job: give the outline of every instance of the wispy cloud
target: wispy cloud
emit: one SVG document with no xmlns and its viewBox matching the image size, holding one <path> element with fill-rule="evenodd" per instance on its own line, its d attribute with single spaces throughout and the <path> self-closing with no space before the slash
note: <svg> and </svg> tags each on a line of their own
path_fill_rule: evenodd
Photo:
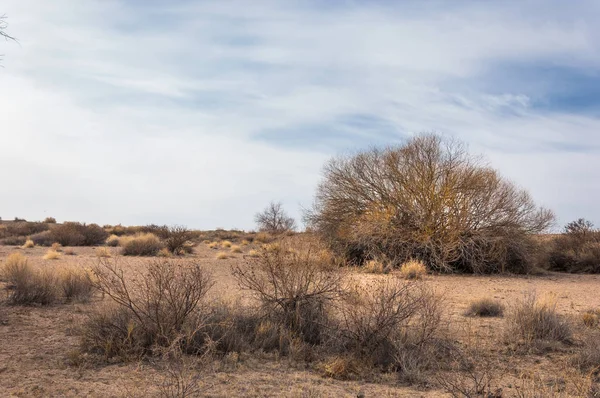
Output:
<svg viewBox="0 0 600 398">
<path fill-rule="evenodd" d="M 495 2 L 395 2 L 381 1 L 243 2 L 75 1 L 7 0 L 0 11 L 8 14 L 11 33 L 20 38 L 20 46 L 1 43 L 5 67 L 0 73 L 0 142 L 5 150 L 0 160 L 0 178 L 10 187 L 0 200 L 5 216 L 42 217 L 46 212 L 59 218 L 129 223 L 178 222 L 197 227 L 252 227 L 252 215 L 271 199 L 282 199 L 296 216 L 300 205 L 309 206 L 322 164 L 331 155 L 373 145 L 395 143 L 418 131 L 437 131 L 466 140 L 474 151 L 484 153 L 505 175 L 531 190 L 538 201 L 557 210 L 562 222 L 581 215 L 600 221 L 600 212 L 596 207 L 600 191 L 594 184 L 600 177 L 600 141 L 597 90 L 600 67 L 600 30 L 594 19 L 600 7 L 592 0 L 566 5 L 561 1 Z"/>
</svg>

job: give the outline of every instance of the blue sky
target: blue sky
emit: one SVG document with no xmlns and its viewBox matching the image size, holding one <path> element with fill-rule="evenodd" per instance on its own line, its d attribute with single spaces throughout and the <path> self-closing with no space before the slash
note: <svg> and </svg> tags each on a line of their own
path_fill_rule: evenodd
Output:
<svg viewBox="0 0 600 398">
<path fill-rule="evenodd" d="M 50 215 L 62 220 L 128 224 L 181 223 L 197 228 L 253 228 L 253 215 L 271 200 L 282 200 L 289 212 L 298 218 L 301 208 L 310 206 L 323 163 L 332 156 L 371 146 L 398 143 L 416 133 L 434 131 L 461 139 L 509 179 L 528 189 L 539 203 L 556 211 L 559 225 L 582 216 L 600 224 L 600 134 L 600 28 L 596 22 L 600 6 L 597 1 L 505 1 L 501 2 L 449 1 L 214 1 L 5 0 L 0 7 L 19 43 L 0 42 L 4 68 L 0 69 L 0 179 L 5 187 L 0 198 L 0 216 L 38 219 Z"/>
</svg>

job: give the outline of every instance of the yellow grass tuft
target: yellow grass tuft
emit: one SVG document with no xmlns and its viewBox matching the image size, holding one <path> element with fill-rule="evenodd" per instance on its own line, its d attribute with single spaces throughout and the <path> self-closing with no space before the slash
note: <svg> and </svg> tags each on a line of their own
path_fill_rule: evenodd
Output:
<svg viewBox="0 0 600 398">
<path fill-rule="evenodd" d="M 214 249 L 218 248 L 219 245 L 218 242 L 211 242 L 208 246 L 209 248 Z"/>
<path fill-rule="evenodd" d="M 23 249 L 32 248 L 36 245 L 34 243 L 31 239 L 27 239 L 25 243 L 22 247 Z"/>
<path fill-rule="evenodd" d="M 99 258 L 108 258 L 112 257 L 112 255 L 110 251 L 107 247 L 98 247 L 95 252 L 96 256 Z"/>
<path fill-rule="evenodd" d="M 172 253 L 166 248 L 164 248 L 160 250 L 157 255 L 159 257 L 172 257 Z"/>
<path fill-rule="evenodd" d="M 422 261 L 416 260 L 410 260 L 401 265 L 400 273 L 404 278 L 409 279 L 422 279 L 427 273 L 427 269 L 425 265 Z"/>
<path fill-rule="evenodd" d="M 221 245 L 224 248 L 230 248 L 232 245 L 233 244 L 229 241 L 226 240 L 222 242 Z"/>
<path fill-rule="evenodd" d="M 250 250 L 247 255 L 247 256 L 252 257 L 254 258 L 259 257 L 259 252 L 256 250 Z"/>
<path fill-rule="evenodd" d="M 76 255 L 76 253 L 73 248 L 65 248 L 64 253 L 66 255 Z"/>
<path fill-rule="evenodd" d="M 241 245 L 243 246 L 247 246 L 251 243 L 247 240 L 245 239 L 241 241 Z"/>
<path fill-rule="evenodd" d="M 119 246 L 120 242 L 120 239 L 118 235 L 112 234 L 107 238 L 106 243 L 107 246 L 114 247 Z"/>
<path fill-rule="evenodd" d="M 219 252 L 216 257 L 217 259 L 222 260 L 227 259 L 228 257 L 227 253 L 223 252 Z"/>
<path fill-rule="evenodd" d="M 597 327 L 600 323 L 600 310 L 586 310 L 582 315 L 582 320 L 585 326 L 592 328 L 593 328 Z"/>
<path fill-rule="evenodd" d="M 52 249 L 51 249 L 47 251 L 47 253 L 42 257 L 46 260 L 56 260 L 60 258 L 60 253 Z"/>
<path fill-rule="evenodd" d="M 380 274 L 386 273 L 387 269 L 382 261 L 376 260 L 371 260 L 366 262 L 364 266 L 364 270 L 369 273 Z"/>
<path fill-rule="evenodd" d="M 240 246 L 236 245 L 232 245 L 231 248 L 231 252 L 234 253 L 242 253 L 242 250 Z"/>
<path fill-rule="evenodd" d="M 61 252 L 62 250 L 62 245 L 59 243 L 56 242 L 52 244 L 51 249 L 57 252 Z"/>
</svg>

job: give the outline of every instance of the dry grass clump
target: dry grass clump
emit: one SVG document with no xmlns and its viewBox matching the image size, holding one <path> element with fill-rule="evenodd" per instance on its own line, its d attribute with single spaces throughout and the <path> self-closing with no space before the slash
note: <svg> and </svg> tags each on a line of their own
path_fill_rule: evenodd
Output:
<svg viewBox="0 0 600 398">
<path fill-rule="evenodd" d="M 58 242 L 54 242 L 51 246 L 51 249 L 57 252 L 62 252 L 62 245 L 59 243 Z"/>
<path fill-rule="evenodd" d="M 582 346 L 576 355 L 571 360 L 572 364 L 581 371 L 587 372 L 598 375 L 600 372 L 600 333 L 597 332 L 593 333 L 589 333 L 585 335 Z"/>
<path fill-rule="evenodd" d="M 208 243 L 208 247 L 212 249 L 217 249 L 219 245 L 218 242 L 213 242 L 215 241 Z"/>
<path fill-rule="evenodd" d="M 256 234 L 253 241 L 259 243 L 269 243 L 275 240 L 275 237 L 268 233 L 264 232 L 260 232 Z"/>
<path fill-rule="evenodd" d="M 232 253 L 241 253 L 243 252 L 240 246 L 236 245 L 232 245 L 230 249 Z"/>
<path fill-rule="evenodd" d="M 220 260 L 224 260 L 228 258 L 229 257 L 227 253 L 223 252 L 218 252 L 216 256 L 216 259 Z"/>
<path fill-rule="evenodd" d="M 119 246 L 120 240 L 119 236 L 113 234 L 109 236 L 106 241 L 106 245 L 110 247 L 115 247 Z"/>
<path fill-rule="evenodd" d="M 381 261 L 377 260 L 368 260 L 364 265 L 364 270 L 369 273 L 380 274 L 387 273 L 389 272 L 389 268 Z"/>
<path fill-rule="evenodd" d="M 548 297 L 544 300 L 539 300 L 535 294 L 531 293 L 526 295 L 524 299 L 519 301 L 511 310 L 507 319 L 509 327 L 507 331 L 509 339 L 517 338 L 529 343 L 542 340 L 547 341 L 570 342 L 572 335 L 572 330 L 567 320 L 556 311 L 556 300 L 552 297 Z"/>
<path fill-rule="evenodd" d="M 164 257 L 169 258 L 167 257 L 171 257 L 174 255 L 166 248 L 162 248 L 157 254 L 158 257 Z"/>
<path fill-rule="evenodd" d="M 584 325 L 590 328 L 594 328 L 598 326 L 600 323 L 600 309 L 587 309 L 582 315 L 582 320 Z"/>
<path fill-rule="evenodd" d="M 247 254 L 248 257 L 254 258 L 259 257 L 260 254 L 259 251 L 252 249 L 254 250 L 250 250 Z"/>
<path fill-rule="evenodd" d="M 499 301 L 487 297 L 471 301 L 468 308 L 465 313 L 466 316 L 493 317 L 498 317 L 502 316 L 504 312 L 504 308 L 503 304 Z"/>
<path fill-rule="evenodd" d="M 67 255 L 76 255 L 76 253 L 74 249 L 72 248 L 65 248 L 64 250 L 64 254 Z"/>
<path fill-rule="evenodd" d="M 52 249 L 51 249 L 46 252 L 46 254 L 42 257 L 46 260 L 56 260 L 60 258 L 60 253 Z"/>
<path fill-rule="evenodd" d="M 95 253 L 96 257 L 103 258 L 107 258 L 112 257 L 112 255 L 110 249 L 106 247 L 98 247 L 97 249 L 96 247 Z"/>
<path fill-rule="evenodd" d="M 134 237 L 121 238 L 121 254 L 125 256 L 156 256 L 160 250 L 164 247 L 159 238 L 155 235 L 151 233 L 143 233 L 133 236 Z"/>
<path fill-rule="evenodd" d="M 190 264 L 164 259 L 152 261 L 148 264 L 147 271 L 130 278 L 125 277 L 122 269 L 115 260 L 102 259 L 93 270 L 93 286 L 99 291 L 112 300 L 112 305 L 90 316 L 83 329 L 82 347 L 85 351 L 104 355 L 107 359 L 115 357 L 123 359 L 135 358 L 163 347 L 184 347 L 192 353 L 200 353 L 204 348 L 191 345 L 195 332 L 201 333 L 203 322 L 202 303 L 206 294 L 213 284 L 209 275 L 197 264 Z"/>
<path fill-rule="evenodd" d="M 80 268 L 73 267 L 69 268 L 65 268 L 57 269 L 58 280 L 62 295 L 67 302 L 75 301 L 82 302 L 88 302 L 92 298 L 94 291 L 91 276 L 87 271 Z"/>
<path fill-rule="evenodd" d="M 221 246 L 224 248 L 230 248 L 232 246 L 232 242 L 230 241 L 226 240 L 222 242 L 221 241 Z"/>
<path fill-rule="evenodd" d="M 247 246 L 251 243 L 248 240 L 244 239 L 241 241 L 241 245 L 243 246 Z"/>
<path fill-rule="evenodd" d="M 58 295 L 57 285 L 58 286 L 56 275 L 47 270 L 42 270 L 29 265 L 27 258 L 19 253 L 14 253 L 9 255 L 2 267 L 0 274 L 3 280 L 7 282 L 8 298 L 9 302 L 13 304 L 30 305 L 35 304 L 46 305 L 54 303 L 57 299 Z"/>
<path fill-rule="evenodd" d="M 427 268 L 422 261 L 416 260 L 411 259 L 401 265 L 400 270 L 400 275 L 407 279 L 421 279 L 427 275 Z"/>
<path fill-rule="evenodd" d="M 32 248 L 36 245 L 35 244 L 31 239 L 27 239 L 25 243 L 22 247 L 23 249 Z"/>
</svg>

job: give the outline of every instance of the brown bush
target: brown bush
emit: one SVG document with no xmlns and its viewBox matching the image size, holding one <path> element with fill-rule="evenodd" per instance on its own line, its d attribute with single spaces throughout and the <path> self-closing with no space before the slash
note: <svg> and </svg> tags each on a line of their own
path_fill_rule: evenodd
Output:
<svg viewBox="0 0 600 398">
<path fill-rule="evenodd" d="M 30 238 L 34 243 L 35 245 L 42 246 L 51 246 L 55 241 L 51 231 L 44 231 L 30 236 Z"/>
<path fill-rule="evenodd" d="M 125 256 L 156 256 L 164 246 L 157 236 L 150 233 L 144 233 L 133 237 L 121 238 L 120 243 L 122 247 L 121 254 Z"/>
<path fill-rule="evenodd" d="M 352 156 L 333 159 L 325 166 L 324 179 L 317 189 L 315 205 L 306 215 L 307 224 L 322 237 L 336 253 L 357 264 L 376 258 L 388 258 L 397 266 L 412 258 L 421 260 L 434 271 L 487 273 L 494 272 L 527 272 L 535 262 L 530 253 L 533 248 L 532 235 L 546 229 L 554 219 L 552 212 L 536 206 L 528 194 L 500 176 L 495 170 L 482 165 L 467 153 L 462 144 L 433 135 L 422 135 L 411 139 L 404 145 L 380 150 L 374 149 Z"/>
<path fill-rule="evenodd" d="M 190 241 L 192 238 L 192 234 L 190 230 L 183 226 L 175 226 L 167 227 L 167 229 L 164 233 L 164 242 L 168 250 L 175 255 L 179 255 L 191 252 L 193 246 Z"/>
<path fill-rule="evenodd" d="M 549 269 L 555 271 L 579 273 L 600 273 L 600 232 L 593 228 L 593 223 L 582 219 L 566 224 L 564 234 L 553 240 L 548 256 Z"/>
<path fill-rule="evenodd" d="M 285 327 L 304 341 L 313 344 L 318 344 L 323 341 L 330 303 L 338 299 L 342 294 L 342 274 L 337 270 L 324 263 L 319 255 L 320 249 L 313 243 L 296 243 L 294 251 L 287 250 L 293 245 L 288 241 L 283 241 L 277 246 L 270 249 L 263 248 L 258 257 L 247 259 L 246 263 L 233 266 L 233 274 L 242 289 L 250 291 L 262 305 L 263 311 L 275 325 Z"/>
<path fill-rule="evenodd" d="M 59 243 L 63 246 L 94 246 L 103 244 L 108 236 L 107 232 L 101 227 L 96 224 L 83 224 L 76 222 L 64 222 L 66 223 L 54 225 L 51 229 L 51 241 Z"/>
<path fill-rule="evenodd" d="M 554 298 L 550 297 L 540 301 L 535 294 L 531 293 L 526 295 L 524 299 L 517 302 L 511 310 L 507 319 L 508 326 L 507 335 L 509 339 L 519 339 L 528 343 L 542 340 L 564 342 L 570 342 L 572 337 L 572 329 L 567 320 L 556 311 L 556 303 Z"/>
<path fill-rule="evenodd" d="M 297 229 L 295 220 L 287 215 L 283 208 L 282 202 L 271 202 L 263 211 L 255 215 L 255 220 L 261 232 L 265 232 L 273 234 L 280 234 Z"/>
<path fill-rule="evenodd" d="M 56 220 L 54 217 L 46 217 L 43 222 L 47 224 L 56 224 L 57 221 Z"/>
<path fill-rule="evenodd" d="M 201 322 L 200 312 L 203 299 L 213 283 L 207 273 L 197 264 L 181 263 L 166 259 L 151 261 L 148 266 L 147 272 L 128 279 L 117 262 L 107 259 L 100 259 L 94 270 L 93 286 L 99 291 L 110 298 L 116 306 L 104 312 L 95 314 L 86 325 L 83 341 L 83 346 L 86 351 L 101 353 L 109 357 L 117 355 L 124 357 L 150 352 L 154 346 L 167 347 L 184 336 L 189 336 L 190 328 L 193 333 Z M 114 345 L 107 347 L 107 342 Z"/>
<path fill-rule="evenodd" d="M 47 305 L 55 303 L 59 297 L 58 286 L 58 281 L 54 273 L 48 270 L 42 270 L 29 265 L 27 259 L 19 253 L 12 253 L 7 259 L 3 265 L 0 273 L 7 284 L 9 302 L 14 304 L 29 305 L 37 304 L 42 305 Z"/>
<path fill-rule="evenodd" d="M 468 308 L 465 313 L 466 316 L 493 317 L 498 317 L 503 315 L 504 311 L 504 307 L 500 301 L 489 298 L 483 298 L 471 301 Z"/>
</svg>

